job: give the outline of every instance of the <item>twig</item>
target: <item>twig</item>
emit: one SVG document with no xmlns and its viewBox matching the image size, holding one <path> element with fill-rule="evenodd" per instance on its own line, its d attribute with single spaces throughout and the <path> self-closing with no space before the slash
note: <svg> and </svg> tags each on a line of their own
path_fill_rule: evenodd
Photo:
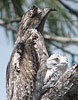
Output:
<svg viewBox="0 0 78 100">
<path fill-rule="evenodd" d="M 21 20 L 19 18 L 17 19 L 12 20 L 0 18 L 0 25 L 5 24 L 10 24 L 15 22 L 19 22 Z"/>
<path fill-rule="evenodd" d="M 63 37 L 58 36 L 57 38 L 57 36 L 45 35 L 44 36 L 45 39 L 54 41 L 64 43 L 78 43 L 78 38 L 75 38 Z"/>
</svg>

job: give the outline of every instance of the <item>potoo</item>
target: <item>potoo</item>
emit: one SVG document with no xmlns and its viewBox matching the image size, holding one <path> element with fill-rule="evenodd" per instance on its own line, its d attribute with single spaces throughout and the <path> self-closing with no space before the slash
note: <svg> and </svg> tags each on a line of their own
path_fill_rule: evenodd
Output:
<svg viewBox="0 0 78 100">
<path fill-rule="evenodd" d="M 7 96 L 7 100 L 38 100 L 38 98 L 34 99 L 34 94 L 36 95 L 35 91 L 37 87 L 36 84 L 40 84 L 36 82 L 37 78 L 37 73 L 40 68 L 40 67 L 43 63 L 43 69 L 45 68 L 44 63 L 46 62 L 46 58 L 48 58 L 48 54 L 44 44 L 43 37 L 41 34 L 43 30 L 44 24 L 47 16 L 51 11 L 55 11 L 55 9 L 47 8 L 38 8 L 35 6 L 34 6 L 24 14 L 18 26 L 17 32 L 17 36 L 14 48 L 9 62 L 7 67 L 6 76 L 6 82 Z"/>
</svg>

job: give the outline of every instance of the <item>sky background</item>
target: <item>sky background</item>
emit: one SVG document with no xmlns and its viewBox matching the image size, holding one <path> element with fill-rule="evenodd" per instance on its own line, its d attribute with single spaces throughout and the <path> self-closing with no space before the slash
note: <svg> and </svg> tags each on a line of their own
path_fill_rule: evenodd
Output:
<svg viewBox="0 0 78 100">
<path fill-rule="evenodd" d="M 13 46 L 12 41 L 8 41 L 7 37 L 6 37 L 4 28 L 0 27 L 0 100 L 6 100 L 6 71 L 7 65 L 9 61 L 13 48 Z M 73 46 L 70 46 L 66 49 L 68 49 L 73 52 L 78 52 L 78 48 L 76 46 L 72 45 Z M 59 54 L 64 55 L 60 50 L 54 50 L 53 54 L 54 53 L 55 53 Z M 66 54 L 65 56 L 67 56 L 69 64 L 69 68 L 70 66 L 71 57 L 70 56 Z M 78 3 L 77 5 L 75 4 L 74 6 L 73 4 L 74 9 L 78 9 Z M 66 3 L 70 4 L 71 8 L 72 6 L 72 4 L 69 2 Z"/>
<path fill-rule="evenodd" d="M 6 80 L 6 70 L 8 62 L 10 58 L 11 53 L 13 48 L 12 42 L 10 40 L 9 42 L 5 34 L 4 28 L 0 27 L 0 100 L 6 100 L 6 89 L 5 91 L 6 87 L 6 84 L 5 86 Z"/>
</svg>

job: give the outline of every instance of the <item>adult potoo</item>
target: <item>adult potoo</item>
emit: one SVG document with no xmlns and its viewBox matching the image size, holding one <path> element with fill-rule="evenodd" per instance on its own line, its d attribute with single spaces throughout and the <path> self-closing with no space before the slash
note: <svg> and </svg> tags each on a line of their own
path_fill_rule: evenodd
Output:
<svg viewBox="0 0 78 100">
<path fill-rule="evenodd" d="M 34 99 L 34 93 L 36 85 L 35 85 L 37 73 L 42 63 L 45 62 L 45 58 L 48 57 L 48 54 L 44 45 L 44 41 L 41 40 L 44 40 L 40 38 L 43 38 L 41 34 L 42 32 L 46 17 L 50 12 L 55 10 L 56 9 L 46 8 L 41 9 L 34 6 L 24 14 L 18 26 L 17 34 L 17 38 L 15 44 L 14 49 L 11 56 L 10 60 L 7 67 L 6 76 L 6 82 L 7 96 L 7 100 L 37 100 L 39 99 Z"/>
</svg>

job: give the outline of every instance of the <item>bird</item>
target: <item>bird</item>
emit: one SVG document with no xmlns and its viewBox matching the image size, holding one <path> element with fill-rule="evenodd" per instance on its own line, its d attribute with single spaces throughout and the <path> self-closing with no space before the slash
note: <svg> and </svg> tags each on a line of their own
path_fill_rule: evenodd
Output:
<svg viewBox="0 0 78 100">
<path fill-rule="evenodd" d="M 7 66 L 6 75 L 6 88 L 7 100 L 39 100 L 37 97 L 36 99 L 34 95 L 35 93 L 35 89 L 37 88 L 35 82 L 36 84 L 37 77 L 38 72 L 42 64 L 43 66 L 42 70 L 43 69 L 45 68 L 44 63 L 46 62 L 46 58 L 48 58 L 49 57 L 45 46 L 44 43 L 43 37 L 42 35 L 44 24 L 46 20 L 46 18 L 51 11 L 56 11 L 54 10 L 56 9 L 47 7 L 45 8 L 38 8 L 37 6 L 33 5 L 23 16 L 21 19 L 21 20 L 18 25 L 17 31 L 17 35 L 16 40 L 12 54 L 10 58 L 10 60 Z"/>
<path fill-rule="evenodd" d="M 53 80 L 53 85 L 57 81 L 58 77 L 62 76 L 62 74 L 64 74 L 65 71 L 67 70 L 68 67 L 68 61 L 67 58 L 65 56 L 62 56 L 57 54 L 54 54 L 52 55 L 47 59 L 47 72 L 46 72 L 46 75 L 44 81 L 46 81 L 44 83 L 47 83 L 47 81 L 50 81 L 48 79 L 52 79 Z M 54 76 L 52 77 L 52 76 Z M 55 78 L 55 77 L 57 77 Z M 54 77 L 54 78 L 53 77 Z M 57 78 L 57 79 L 56 78 Z"/>
<path fill-rule="evenodd" d="M 41 100 L 46 100 L 44 99 L 50 100 L 52 99 L 48 98 L 48 95 L 51 95 L 52 92 L 50 88 L 55 86 L 55 85 L 59 79 L 61 76 L 62 78 L 62 76 L 66 71 L 68 67 L 68 59 L 64 56 L 62 56 L 58 54 L 52 54 L 47 60 L 47 69 L 46 74 L 44 80 L 43 93 L 44 95 L 43 95 Z M 47 91 L 48 89 L 48 93 Z M 45 91 L 45 94 L 44 93 Z"/>
</svg>

